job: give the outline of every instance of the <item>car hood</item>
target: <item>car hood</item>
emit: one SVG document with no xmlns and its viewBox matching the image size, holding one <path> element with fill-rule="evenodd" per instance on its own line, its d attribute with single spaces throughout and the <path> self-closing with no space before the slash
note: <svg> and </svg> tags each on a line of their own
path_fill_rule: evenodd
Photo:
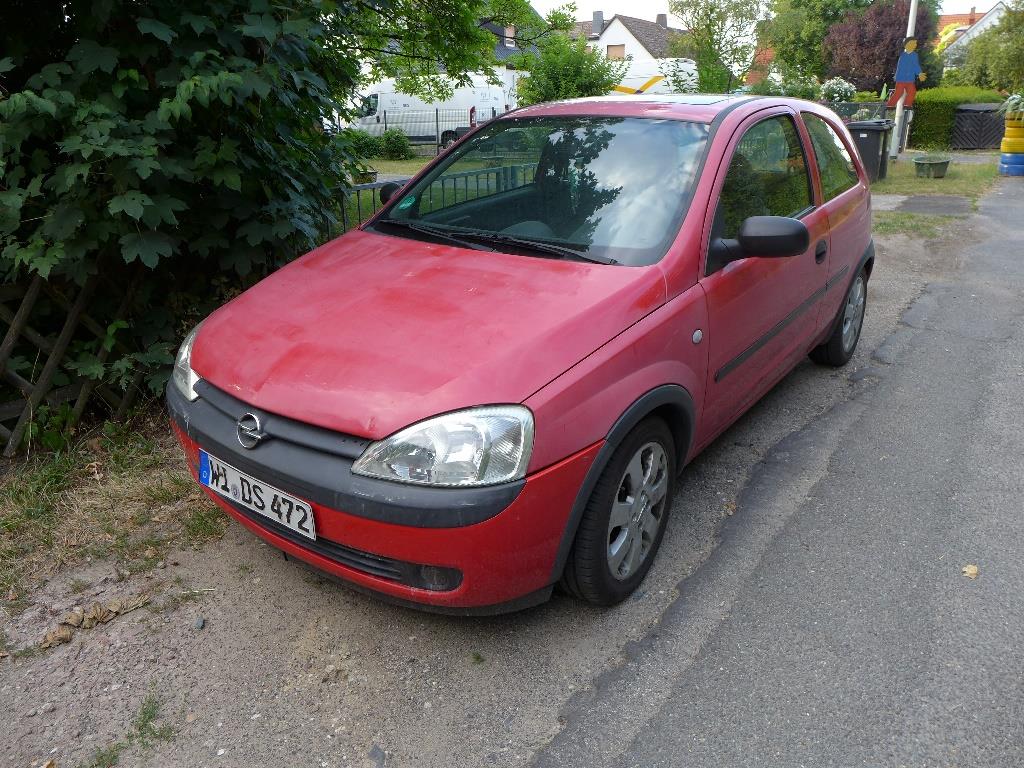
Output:
<svg viewBox="0 0 1024 768">
<path fill-rule="evenodd" d="M 192 367 L 205 380 L 257 408 L 337 431 L 377 439 L 434 414 L 476 405 L 520 402 L 665 301 L 664 279 L 659 268 L 610 266 L 452 247 L 356 230 L 292 262 L 212 314 L 202 326 L 193 350 Z"/>
</svg>

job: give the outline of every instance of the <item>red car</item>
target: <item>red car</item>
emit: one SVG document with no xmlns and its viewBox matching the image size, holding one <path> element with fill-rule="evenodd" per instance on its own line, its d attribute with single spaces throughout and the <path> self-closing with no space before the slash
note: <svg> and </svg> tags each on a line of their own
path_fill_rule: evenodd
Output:
<svg viewBox="0 0 1024 768">
<path fill-rule="evenodd" d="M 848 133 L 834 113 L 816 104 L 786 99 L 713 96 L 622 96 L 544 104 L 515 111 L 476 129 L 405 185 L 384 188 L 385 207 L 367 223 L 286 266 L 211 315 L 183 342 L 167 394 L 173 425 L 193 473 L 213 500 L 252 531 L 288 554 L 361 587 L 402 602 L 457 612 L 511 610 L 544 601 L 557 583 L 584 600 L 610 606 L 633 592 L 649 570 L 664 533 L 678 471 L 806 356 L 835 367 L 851 359 L 860 333 L 873 260 L 868 179 Z"/>
</svg>

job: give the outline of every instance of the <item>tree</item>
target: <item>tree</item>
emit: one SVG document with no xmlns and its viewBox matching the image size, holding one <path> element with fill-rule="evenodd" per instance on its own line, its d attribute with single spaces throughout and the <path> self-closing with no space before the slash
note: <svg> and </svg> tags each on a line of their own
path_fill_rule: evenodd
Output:
<svg viewBox="0 0 1024 768">
<path fill-rule="evenodd" d="M 338 189 L 358 166 L 347 135 L 324 131 L 325 122 L 349 110 L 362 77 L 360 64 L 369 59 L 374 73 L 398 76 L 412 88 L 428 92 L 434 83 L 465 82 L 470 72 L 487 70 L 494 65 L 494 34 L 483 25 L 520 25 L 524 35 L 545 35 L 544 24 L 523 0 L 375 0 L 293 0 L 287 4 L 259 0 L 5 0 L 0 13 L 0 283 L 33 273 L 80 282 L 99 271 L 115 290 L 114 306 L 119 305 L 139 264 L 145 279 L 134 300 L 146 310 L 131 330 L 149 361 L 162 360 L 187 317 L 203 314 L 247 282 L 323 242 L 336 227 L 340 213 Z M 118 319 L 95 299 L 89 314 L 106 324 Z"/>
<path fill-rule="evenodd" d="M 785 62 L 787 66 L 803 74 L 823 78 L 828 71 L 828 61 L 822 47 L 823 42 L 831 26 L 843 20 L 850 11 L 867 7 L 871 0 L 772 0 L 772 18 L 762 26 L 763 41 L 775 51 L 775 61 Z"/>
<path fill-rule="evenodd" d="M 540 39 L 537 44 L 540 53 L 536 56 L 522 55 L 516 61 L 517 65 L 529 74 L 518 82 L 518 99 L 521 104 L 531 104 L 554 100 L 607 94 L 616 84 L 620 83 L 629 65 L 627 60 L 610 60 L 598 51 L 589 50 L 582 38 L 573 40 L 562 34 L 553 34 Z"/>
<path fill-rule="evenodd" d="M 343 2 L 338 5 L 354 17 L 338 39 L 338 51 L 368 63 L 370 80 L 393 76 L 402 92 L 430 97 L 448 97 L 455 87 L 470 84 L 470 73 L 493 74 L 497 61 L 494 54 L 495 33 L 489 27 L 501 30 L 515 28 L 517 45 L 524 50 L 571 28 L 575 11 L 573 6 L 558 7 L 542 19 L 525 0 L 393 0 L 360 0 L 356 2 Z"/>
<path fill-rule="evenodd" d="M 722 92 L 730 90 L 741 81 L 752 65 L 756 39 L 756 26 L 762 19 L 765 9 L 761 0 L 670 0 L 669 10 L 679 18 L 688 33 L 682 42 L 696 63 L 699 90 L 703 92 Z"/>
<path fill-rule="evenodd" d="M 1024 0 L 1019 0 L 1008 8 L 998 23 L 968 43 L 961 67 L 957 72 L 957 80 L 966 85 L 1003 90 L 1018 91 L 1024 88 Z"/>
<path fill-rule="evenodd" d="M 908 0 L 881 0 L 862 10 L 848 12 L 845 20 L 832 26 L 824 42 L 824 49 L 830 61 L 829 75 L 842 77 L 854 83 L 858 90 L 879 92 L 884 84 L 893 85 L 897 62 L 904 43 L 909 6 Z M 918 8 L 915 35 L 919 41 L 926 41 L 917 49 L 926 78 L 921 87 L 937 85 L 941 78 L 941 65 L 929 45 L 935 35 L 937 15 L 932 4 L 921 3 Z"/>
</svg>

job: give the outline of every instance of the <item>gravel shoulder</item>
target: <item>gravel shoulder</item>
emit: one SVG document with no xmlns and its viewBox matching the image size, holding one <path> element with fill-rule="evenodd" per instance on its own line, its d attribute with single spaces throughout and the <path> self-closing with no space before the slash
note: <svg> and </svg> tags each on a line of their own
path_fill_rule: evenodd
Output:
<svg viewBox="0 0 1024 768">
<path fill-rule="evenodd" d="M 699 614 L 691 630 L 709 637 L 722 617 L 714 591 L 702 591 L 698 572 L 730 533 L 731 522 L 748 512 L 743 499 L 763 462 L 808 425 L 838 414 L 836 437 L 859 394 L 872 384 L 874 350 L 898 352 L 901 315 L 933 281 L 948 281 L 961 267 L 960 242 L 984 235 L 982 220 L 976 215 L 957 222 L 955 242 L 888 236 L 876 240 L 878 256 L 861 345 L 851 365 L 839 372 L 802 364 L 686 470 L 659 559 L 638 595 L 613 610 L 596 610 L 558 595 L 548 604 L 516 615 L 484 619 L 444 618 L 393 606 L 349 590 L 282 556 L 233 523 L 220 540 L 198 548 L 184 547 L 163 552 L 164 567 L 125 577 L 105 561 L 64 568 L 30 596 L 31 608 L 1 621 L 11 648 L 27 648 L 76 605 L 147 593 L 151 604 L 75 635 L 69 643 L 0 660 L 0 763 L 15 766 L 41 765 L 51 757 L 61 766 L 91 765 L 115 744 L 120 765 L 177 766 L 373 766 L 524 765 L 545 748 L 551 753 L 568 722 L 637 657 L 672 616 L 681 593 L 688 594 L 687 606 Z M 827 455 L 783 471 L 807 474 L 808 484 L 827 468 Z M 140 713 L 155 700 L 159 704 L 149 720 L 162 738 L 140 736 Z M 644 677 L 669 701 L 672 686 L 647 669 Z M 757 559 L 757 549 L 738 555 Z"/>
</svg>

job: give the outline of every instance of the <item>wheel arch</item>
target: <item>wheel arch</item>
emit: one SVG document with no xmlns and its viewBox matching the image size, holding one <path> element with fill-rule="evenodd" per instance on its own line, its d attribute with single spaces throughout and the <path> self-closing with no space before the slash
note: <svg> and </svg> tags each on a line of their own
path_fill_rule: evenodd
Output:
<svg viewBox="0 0 1024 768">
<path fill-rule="evenodd" d="M 614 423 L 605 438 L 605 442 L 583 480 L 575 500 L 563 533 L 552 569 L 551 580 L 556 582 L 561 576 L 588 501 L 597 482 L 616 449 L 630 432 L 645 419 L 655 416 L 665 422 L 673 436 L 678 471 L 684 464 L 691 448 L 696 422 L 696 414 L 693 399 L 684 387 L 673 384 L 665 384 L 652 389 L 633 401 Z"/>
</svg>

